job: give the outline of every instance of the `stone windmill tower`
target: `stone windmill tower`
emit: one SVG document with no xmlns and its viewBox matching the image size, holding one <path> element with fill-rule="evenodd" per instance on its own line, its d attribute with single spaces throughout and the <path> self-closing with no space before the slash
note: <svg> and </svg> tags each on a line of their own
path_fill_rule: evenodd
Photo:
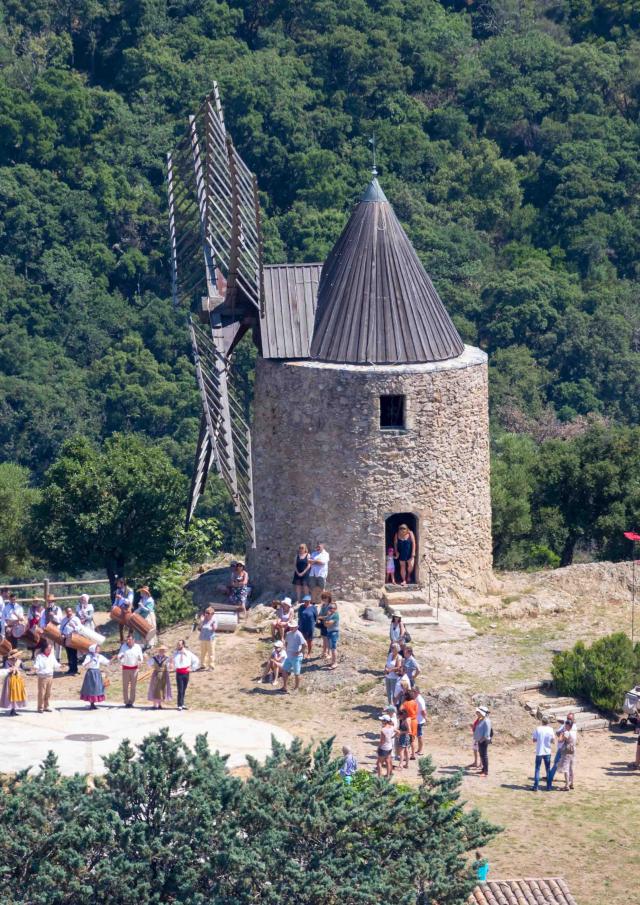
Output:
<svg viewBox="0 0 640 905">
<path fill-rule="evenodd" d="M 420 585 L 435 573 L 445 586 L 481 586 L 491 572 L 487 358 L 481 350 L 465 346 L 374 175 L 324 264 L 263 265 L 257 182 L 238 155 L 226 130 L 216 87 L 167 161 L 175 303 L 190 309 L 190 329 L 203 412 L 187 518 L 191 518 L 211 466 L 217 465 L 246 528 L 252 585 L 282 590 L 290 585 L 297 543 L 323 541 L 331 553 L 329 586 L 342 594 L 370 596 L 384 583 L 386 549 L 400 524 L 407 524 L 417 536 L 415 580 Z M 252 426 L 248 425 L 233 389 L 233 352 L 238 340 L 250 329 L 258 348 Z"/>
</svg>

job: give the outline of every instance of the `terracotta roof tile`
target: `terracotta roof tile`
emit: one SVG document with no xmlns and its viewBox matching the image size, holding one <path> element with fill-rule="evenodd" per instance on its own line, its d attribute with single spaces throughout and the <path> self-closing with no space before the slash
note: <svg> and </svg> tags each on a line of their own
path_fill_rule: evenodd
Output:
<svg viewBox="0 0 640 905">
<path fill-rule="evenodd" d="M 477 886 L 469 901 L 470 905 L 577 905 L 565 881 L 560 878 L 546 878 L 542 879 L 525 878 L 509 880 L 491 880 Z"/>
</svg>

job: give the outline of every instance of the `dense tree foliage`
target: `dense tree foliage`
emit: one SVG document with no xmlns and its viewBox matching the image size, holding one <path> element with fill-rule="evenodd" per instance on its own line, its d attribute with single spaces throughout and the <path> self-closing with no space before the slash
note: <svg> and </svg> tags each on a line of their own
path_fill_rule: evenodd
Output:
<svg viewBox="0 0 640 905">
<path fill-rule="evenodd" d="M 56 568 L 73 570 L 81 562 L 85 568 L 105 569 L 114 590 L 116 577 L 142 574 L 161 563 L 179 529 L 185 492 L 185 481 L 161 450 L 141 438 L 116 434 L 106 441 L 100 452 L 83 438 L 66 441 L 58 459 L 45 473 L 41 501 L 35 506 L 33 546 Z"/>
<path fill-rule="evenodd" d="M 37 484 L 69 436 L 81 433 L 94 442 L 123 431 L 140 433 L 165 450 L 180 471 L 188 473 L 198 428 L 198 403 L 183 322 L 170 308 L 163 156 L 215 77 L 220 81 L 228 123 L 244 159 L 260 176 L 268 260 L 323 260 L 367 176 L 368 138 L 375 130 L 384 186 L 465 339 L 484 347 L 491 355 L 492 424 L 497 456 L 511 448 L 499 438 L 504 431 L 566 443 L 595 415 L 611 427 L 640 425 L 640 273 L 636 259 L 640 230 L 640 52 L 638 3 L 595 0 L 313 0 L 162 0 L 147 4 L 97 0 L 0 0 L 0 457 L 28 468 Z M 570 528 L 542 541 L 525 527 L 527 505 L 554 493 L 543 481 L 508 514 L 496 496 L 496 509 L 507 530 L 496 537 L 498 563 L 537 561 L 530 551 L 540 545 L 565 561 L 575 546 Z M 213 482 L 200 512 L 221 517 L 227 543 L 238 543 L 237 525 L 218 482 Z M 621 553 L 602 523 L 599 553 Z M 250 384 L 251 353 L 245 347 L 242 367 Z M 614 436 L 592 452 L 605 454 Z"/>
<path fill-rule="evenodd" d="M 273 754 L 262 765 L 250 758 L 251 775 L 246 782 L 227 774 L 223 757 L 210 753 L 205 737 L 199 737 L 193 751 L 164 731 L 146 738 L 135 751 L 127 741 L 106 759 L 107 773 L 91 787 L 86 776 L 61 777 L 52 754 L 36 775 L 5 776 L 0 804 L 0 869 L 7 905 L 65 905 L 85 899 L 132 905 L 175 902 L 184 905 L 272 905 L 287 900 L 306 905 L 362 905 L 375 901 L 393 901 L 403 905 L 464 905 L 475 882 L 466 854 L 489 841 L 498 830 L 459 802 L 460 775 L 436 780 L 429 757 L 420 763 L 421 785 L 416 789 L 361 774 L 350 787 L 339 778 L 329 741 L 312 752 L 296 740 L 288 750 L 275 742 Z M 21 815 L 20 833 L 13 831 L 16 812 Z"/>
</svg>

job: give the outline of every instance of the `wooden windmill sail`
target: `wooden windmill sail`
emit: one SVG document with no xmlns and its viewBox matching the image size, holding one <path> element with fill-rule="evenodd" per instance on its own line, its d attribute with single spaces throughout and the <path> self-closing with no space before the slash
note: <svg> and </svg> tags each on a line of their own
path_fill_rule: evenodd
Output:
<svg viewBox="0 0 640 905">
<path fill-rule="evenodd" d="M 196 115 L 189 118 L 189 126 L 176 148 L 167 157 L 167 173 L 174 304 L 188 309 L 190 334 L 203 410 L 187 515 L 189 523 L 212 466 L 216 464 L 251 540 L 255 541 L 250 431 L 232 384 L 231 369 L 233 350 L 248 328 L 261 316 L 263 301 L 262 239 L 256 178 L 239 156 L 226 130 L 217 84 Z"/>
</svg>

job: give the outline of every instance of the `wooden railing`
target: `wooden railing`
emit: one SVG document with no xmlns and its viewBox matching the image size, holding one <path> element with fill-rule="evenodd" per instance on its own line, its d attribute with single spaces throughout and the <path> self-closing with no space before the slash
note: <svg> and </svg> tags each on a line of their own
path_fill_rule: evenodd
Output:
<svg viewBox="0 0 640 905">
<path fill-rule="evenodd" d="M 427 593 L 429 606 L 432 606 L 432 592 L 435 596 L 436 602 L 436 622 L 439 622 L 439 612 L 441 589 L 438 577 L 435 572 L 433 572 L 429 563 L 427 563 Z"/>
<path fill-rule="evenodd" d="M 44 577 L 41 581 L 28 583 L 0 585 L 1 589 L 16 592 L 28 589 L 42 589 L 42 597 L 34 590 L 30 596 L 19 596 L 20 602 L 46 601 L 50 594 L 54 594 L 57 602 L 63 601 L 78 600 L 79 592 L 68 595 L 59 595 L 54 592 L 54 588 L 69 588 L 76 587 L 83 590 L 79 593 L 88 593 L 85 588 L 99 585 L 106 586 L 107 592 L 90 593 L 91 599 L 111 599 L 110 587 L 108 579 L 78 579 L 63 581 L 54 581 Z"/>
</svg>

